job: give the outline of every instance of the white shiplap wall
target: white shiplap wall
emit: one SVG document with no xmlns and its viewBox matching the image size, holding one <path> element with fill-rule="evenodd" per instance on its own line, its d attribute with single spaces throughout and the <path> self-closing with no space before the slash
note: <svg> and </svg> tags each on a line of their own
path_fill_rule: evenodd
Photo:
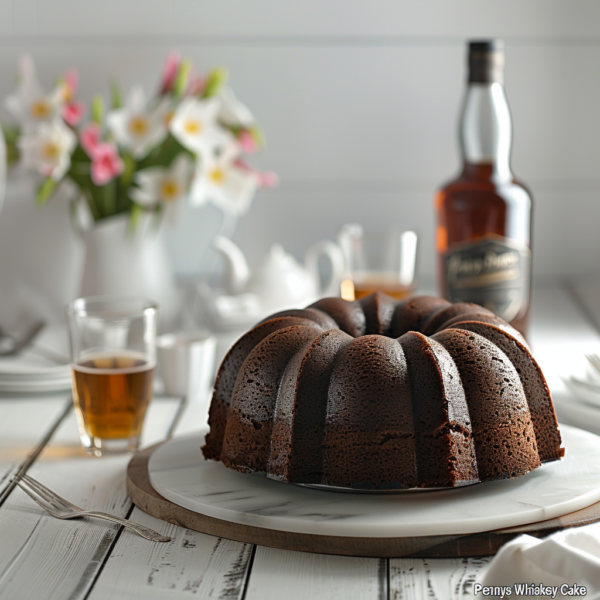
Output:
<svg viewBox="0 0 600 600">
<path fill-rule="evenodd" d="M 373 229 L 392 222 L 421 232 L 420 273 L 425 277 L 434 274 L 432 196 L 437 186 L 456 171 L 458 164 L 455 128 L 464 82 L 465 38 L 501 35 L 506 40 L 506 86 L 514 122 L 513 169 L 533 189 L 535 201 L 535 276 L 564 277 L 599 272 L 600 179 L 598 175 L 600 127 L 600 4 L 590 0 L 543 0 L 484 2 L 479 0 L 427 1 L 371 0 L 288 1 L 108 0 L 0 0 L 0 98 L 11 91 L 17 57 L 25 50 L 31 51 L 48 86 L 56 73 L 72 65 L 80 70 L 82 99 L 107 88 L 107 81 L 115 74 L 126 88 L 139 80 L 150 90 L 155 84 L 163 57 L 170 48 L 178 48 L 204 69 L 218 63 L 229 67 L 232 87 L 257 115 L 267 135 L 268 147 L 256 162 L 279 173 L 282 185 L 258 195 L 251 212 L 239 223 L 234 237 L 254 261 L 276 240 L 300 258 L 310 242 L 332 236 L 343 222 L 360 221 Z M 0 218 L 0 275 L 15 271 L 15 263 L 40 270 L 40 260 L 52 264 L 68 250 L 71 270 L 77 270 L 81 248 L 66 236 L 62 225 L 44 233 L 47 250 L 41 258 L 31 251 L 18 258 L 7 252 L 7 240 L 27 248 L 41 243 L 39 234 L 15 233 L 12 222 L 22 222 L 32 209 L 12 199 Z M 202 234 L 213 216 L 199 209 L 181 221 L 173 246 L 179 272 L 197 270 L 202 250 Z"/>
</svg>

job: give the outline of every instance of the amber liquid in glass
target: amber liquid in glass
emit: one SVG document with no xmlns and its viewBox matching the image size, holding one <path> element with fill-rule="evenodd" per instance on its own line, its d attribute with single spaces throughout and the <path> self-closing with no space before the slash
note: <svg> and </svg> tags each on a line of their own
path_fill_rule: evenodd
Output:
<svg viewBox="0 0 600 600">
<path fill-rule="evenodd" d="M 130 352 L 117 355 L 100 354 L 88 357 L 83 361 L 72 366 L 74 404 L 80 424 L 90 437 L 111 440 L 140 436 L 147 407 L 151 399 L 154 366 L 144 354 Z"/>
<path fill-rule="evenodd" d="M 354 293 L 354 299 L 358 300 L 375 292 L 382 292 L 397 300 L 403 300 L 413 295 L 414 291 L 414 287 L 405 285 L 392 278 L 378 277 L 374 277 L 361 280 L 357 280 L 353 281 Z"/>
<path fill-rule="evenodd" d="M 453 245 L 493 236 L 513 239 L 518 244 L 530 249 L 532 199 L 527 189 L 516 180 L 495 177 L 493 163 L 472 164 L 466 163 L 460 176 L 439 191 L 435 199 L 435 207 L 437 220 L 436 233 L 436 250 L 438 266 L 438 283 L 443 295 L 448 296 L 445 268 L 445 254 Z M 516 317 L 511 320 L 511 324 L 525 336 L 530 312 L 530 290 Z"/>
</svg>

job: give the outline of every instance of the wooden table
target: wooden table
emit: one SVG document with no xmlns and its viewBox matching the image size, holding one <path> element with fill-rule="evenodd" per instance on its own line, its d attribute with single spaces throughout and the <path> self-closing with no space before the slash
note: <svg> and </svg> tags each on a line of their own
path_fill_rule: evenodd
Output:
<svg viewBox="0 0 600 600">
<path fill-rule="evenodd" d="M 226 540 L 188 530 L 154 519 L 131 504 L 125 490 L 125 469 L 130 456 L 120 456 L 97 459 L 85 456 L 79 447 L 78 434 L 70 398 L 66 395 L 28 398 L 0 397 L 0 498 L 14 471 L 28 459 L 31 463 L 28 472 L 79 506 L 110 512 L 142 523 L 174 538 L 170 544 L 154 544 L 107 522 L 95 520 L 60 521 L 47 515 L 18 488 L 11 492 L 0 507 L 0 599 L 5 600 L 203 598 L 262 600 L 384 598 L 429 599 L 472 598 L 472 584 L 488 565 L 490 558 L 452 559 L 386 559 L 343 557 L 284 551 Z M 600 349 L 600 336 L 595 322 L 600 322 L 599 286 L 590 282 L 571 287 L 543 286 L 534 291 L 531 343 L 555 395 L 566 394 L 558 374 L 583 351 Z M 185 403 L 182 399 L 156 398 L 151 405 L 145 426 L 144 446 L 198 429 L 206 422 L 207 398 Z M 570 421 L 568 412 L 559 411 L 560 420 Z"/>
</svg>

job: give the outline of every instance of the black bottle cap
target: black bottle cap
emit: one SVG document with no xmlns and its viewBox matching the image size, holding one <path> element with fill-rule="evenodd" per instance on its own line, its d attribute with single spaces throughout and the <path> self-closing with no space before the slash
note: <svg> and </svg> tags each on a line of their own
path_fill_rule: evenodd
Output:
<svg viewBox="0 0 600 600">
<path fill-rule="evenodd" d="M 482 40 L 475 40 L 469 41 L 469 52 L 503 52 L 504 48 L 504 43 L 501 39 L 495 38 L 494 39 Z"/>
<path fill-rule="evenodd" d="M 468 41 L 469 53 L 468 57 L 469 75 L 468 79 L 469 83 L 498 83 L 503 84 L 504 52 L 504 44 L 502 40 L 498 39 L 491 39 L 487 40 L 478 40 Z"/>
</svg>

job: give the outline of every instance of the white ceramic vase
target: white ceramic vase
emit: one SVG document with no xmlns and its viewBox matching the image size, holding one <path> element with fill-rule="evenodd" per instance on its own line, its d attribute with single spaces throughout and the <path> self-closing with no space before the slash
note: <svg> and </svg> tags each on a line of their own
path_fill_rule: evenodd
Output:
<svg viewBox="0 0 600 600">
<path fill-rule="evenodd" d="M 101 221 L 88 230 L 82 232 L 85 248 L 85 257 L 81 289 L 81 296 L 109 295 L 142 296 L 156 301 L 159 305 L 159 329 L 163 332 L 176 328 L 181 305 L 181 295 L 176 287 L 161 229 L 156 230 L 146 222 L 142 222 L 135 231 L 129 231 L 128 217 L 119 215 Z"/>
</svg>

